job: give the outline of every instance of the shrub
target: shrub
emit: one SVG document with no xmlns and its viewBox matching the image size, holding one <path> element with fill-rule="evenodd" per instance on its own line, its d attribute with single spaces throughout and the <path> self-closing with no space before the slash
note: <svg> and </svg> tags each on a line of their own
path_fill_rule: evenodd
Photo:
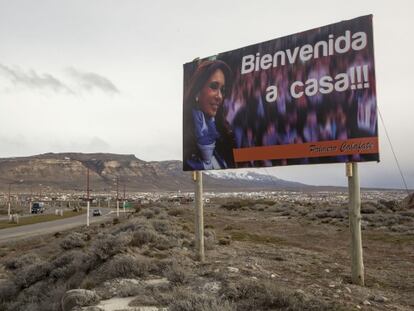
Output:
<svg viewBox="0 0 414 311">
<path fill-rule="evenodd" d="M 155 242 L 158 237 L 158 235 L 153 229 L 147 228 L 142 228 L 140 229 L 134 233 L 131 241 L 131 245 L 134 246 L 140 247 L 143 245 Z"/>
<path fill-rule="evenodd" d="M 84 235 L 76 232 L 72 232 L 74 233 L 69 234 L 66 238 L 61 241 L 60 246 L 61 248 L 65 250 L 69 250 L 75 248 L 81 248 L 85 246 L 85 240 L 84 242 L 85 237 Z"/>
<path fill-rule="evenodd" d="M 231 311 L 236 310 L 234 305 L 228 301 L 224 301 L 215 297 L 209 296 L 188 291 L 182 290 L 176 290 L 172 293 L 173 301 L 168 305 L 168 310 L 173 311 Z"/>
<path fill-rule="evenodd" d="M 171 216 L 175 216 L 175 217 L 184 215 L 185 211 L 183 208 L 175 207 L 173 207 L 169 209 L 167 213 Z"/>
<path fill-rule="evenodd" d="M 4 302 L 12 300 L 17 294 L 19 289 L 15 283 L 9 280 L 1 282 L 0 283 L 0 303 L 4 303 Z"/>
<path fill-rule="evenodd" d="M 152 212 L 153 211 L 155 215 L 159 215 L 162 211 L 160 207 L 156 206 L 152 208 Z"/>
<path fill-rule="evenodd" d="M 138 257 L 134 257 L 130 255 L 121 254 L 114 257 L 110 260 L 104 263 L 99 269 L 94 272 L 94 280 L 99 283 L 103 281 L 118 278 L 124 278 L 143 277 L 148 275 L 151 271 L 155 269 L 154 263 L 149 259 L 143 256 Z"/>
<path fill-rule="evenodd" d="M 240 209 L 242 205 L 241 204 L 240 202 L 230 202 L 226 203 L 222 205 L 221 204 L 221 208 L 223 208 L 227 210 L 236 210 Z"/>
<path fill-rule="evenodd" d="M 125 250 L 125 248 L 129 241 L 125 235 L 120 235 L 116 236 L 110 235 L 106 235 L 104 236 L 100 236 L 92 245 L 91 249 L 93 253 L 99 260 L 104 261 L 113 256 Z"/>
<path fill-rule="evenodd" d="M 176 262 L 174 260 L 165 272 L 165 277 L 172 283 L 176 285 L 179 284 L 184 284 L 188 282 L 189 277 L 189 273 L 184 269 Z"/>
<path fill-rule="evenodd" d="M 139 213 L 140 216 L 143 216 L 147 218 L 147 219 L 151 219 L 154 218 L 155 214 L 155 213 L 152 209 L 146 208 L 147 209 L 142 209 Z"/>
<path fill-rule="evenodd" d="M 114 235 L 117 235 L 121 233 L 126 232 L 134 231 L 136 228 L 136 224 L 129 222 L 131 223 L 124 224 L 119 226 L 110 232 Z"/>
<path fill-rule="evenodd" d="M 231 236 L 223 236 L 225 237 L 221 237 L 218 242 L 219 242 L 220 245 L 230 245 L 231 243 Z"/>
<path fill-rule="evenodd" d="M 39 256 L 37 254 L 33 253 L 29 253 L 18 257 L 14 257 L 6 261 L 4 264 L 7 269 L 12 270 L 20 269 L 27 266 L 32 264 L 39 263 L 41 260 Z"/>
<path fill-rule="evenodd" d="M 204 242 L 205 248 L 208 250 L 213 250 L 216 243 L 216 235 L 214 230 L 210 229 L 206 229 L 204 232 L 204 237 L 205 237 Z"/>
<path fill-rule="evenodd" d="M 172 229 L 171 225 L 168 221 L 164 220 L 153 220 L 152 223 L 153 228 L 158 232 L 163 234 L 167 234 Z"/>
<path fill-rule="evenodd" d="M 290 292 L 280 287 L 275 283 L 268 280 L 258 282 L 258 281 L 244 279 L 236 284 L 227 282 L 221 290 L 222 296 L 237 303 L 237 310 L 262 310 L 277 309 L 297 311 L 304 310 L 326 311 L 331 310 L 340 310 L 341 308 L 334 304 L 330 304 L 314 299 L 305 299 L 304 296 L 297 293 Z"/>
<path fill-rule="evenodd" d="M 376 211 L 376 207 L 371 205 L 362 205 L 361 209 L 361 213 L 364 214 L 374 214 Z"/>
<path fill-rule="evenodd" d="M 41 262 L 42 263 L 37 263 L 23 268 L 16 273 L 14 281 L 17 286 L 21 288 L 26 288 L 33 284 L 46 278 L 50 272 L 51 268 L 49 263 L 45 263 Z"/>
<path fill-rule="evenodd" d="M 85 255 L 81 252 L 76 251 L 64 253 L 55 259 L 51 263 L 51 269 L 50 276 L 56 280 L 65 279 L 69 277 L 79 269 L 82 265 L 82 259 Z"/>
<path fill-rule="evenodd" d="M 157 235 L 157 237 L 153 243 L 152 242 L 151 246 L 159 250 L 165 250 L 170 249 L 174 247 L 178 246 L 178 242 L 176 239 L 167 237 L 163 235 Z"/>
</svg>

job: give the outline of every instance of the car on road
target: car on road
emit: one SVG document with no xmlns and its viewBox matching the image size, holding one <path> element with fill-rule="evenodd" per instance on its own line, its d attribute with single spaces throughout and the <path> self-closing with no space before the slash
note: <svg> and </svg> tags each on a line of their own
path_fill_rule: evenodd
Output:
<svg viewBox="0 0 414 311">
<path fill-rule="evenodd" d="M 33 202 L 31 209 L 31 213 L 34 214 L 43 213 L 45 209 L 44 206 L 43 202 L 35 202 L 34 204 Z"/>
<path fill-rule="evenodd" d="M 100 209 L 94 209 L 93 212 L 93 216 L 102 216 L 102 213 Z"/>
</svg>

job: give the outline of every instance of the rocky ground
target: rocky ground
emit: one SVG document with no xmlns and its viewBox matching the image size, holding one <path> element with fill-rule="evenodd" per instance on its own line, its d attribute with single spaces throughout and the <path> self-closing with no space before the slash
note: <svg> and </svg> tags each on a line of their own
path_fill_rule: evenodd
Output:
<svg viewBox="0 0 414 311">
<path fill-rule="evenodd" d="M 193 221 L 194 217 L 192 205 L 170 206 L 158 205 L 139 209 L 128 219 L 116 219 L 115 222 L 8 244 L 0 245 L 0 310 L 23 310 L 27 311 L 72 310 L 255 310 L 414 310 L 414 210 L 392 201 L 365 201 L 362 206 L 364 259 L 366 287 L 352 285 L 350 279 L 350 241 L 347 206 L 339 203 L 281 202 L 226 199 L 216 199 L 204 207 L 206 259 L 202 264 L 194 259 Z"/>
</svg>

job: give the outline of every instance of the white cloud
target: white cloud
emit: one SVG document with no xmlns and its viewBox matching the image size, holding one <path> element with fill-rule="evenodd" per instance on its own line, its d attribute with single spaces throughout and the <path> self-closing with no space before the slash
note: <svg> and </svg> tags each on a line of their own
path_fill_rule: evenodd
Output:
<svg viewBox="0 0 414 311">
<path fill-rule="evenodd" d="M 88 91 L 92 91 L 96 89 L 100 90 L 107 93 L 112 94 L 121 93 L 112 81 L 105 77 L 96 73 L 90 72 L 85 72 L 78 70 L 74 68 L 67 68 L 67 72 L 76 82 L 81 88 Z"/>
<path fill-rule="evenodd" d="M 13 85 L 20 86 L 30 89 L 35 89 L 50 90 L 56 92 L 62 92 L 73 93 L 71 89 L 63 82 L 51 74 L 49 73 L 39 73 L 34 70 L 25 71 L 18 67 L 11 67 L 1 64 L 0 65 L 0 74 L 10 81 Z"/>
</svg>

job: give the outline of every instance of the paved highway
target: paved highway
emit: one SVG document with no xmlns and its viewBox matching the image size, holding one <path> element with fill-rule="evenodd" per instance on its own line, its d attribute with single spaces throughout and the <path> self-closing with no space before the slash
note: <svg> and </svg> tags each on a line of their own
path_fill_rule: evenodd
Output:
<svg viewBox="0 0 414 311">
<path fill-rule="evenodd" d="M 0 229 L 0 243 L 9 242 L 13 240 L 32 237 L 34 236 L 62 231 L 77 227 L 84 225 L 86 226 L 86 214 L 81 215 L 53 221 L 45 222 L 29 225 L 19 226 L 7 229 Z M 90 210 L 90 224 L 98 222 L 102 222 L 110 220 L 116 216 L 116 211 L 106 208 L 101 208 L 102 216 L 92 216 L 93 209 Z M 121 213 L 120 217 L 124 216 Z M 121 209 L 120 213 L 123 211 Z"/>
</svg>

